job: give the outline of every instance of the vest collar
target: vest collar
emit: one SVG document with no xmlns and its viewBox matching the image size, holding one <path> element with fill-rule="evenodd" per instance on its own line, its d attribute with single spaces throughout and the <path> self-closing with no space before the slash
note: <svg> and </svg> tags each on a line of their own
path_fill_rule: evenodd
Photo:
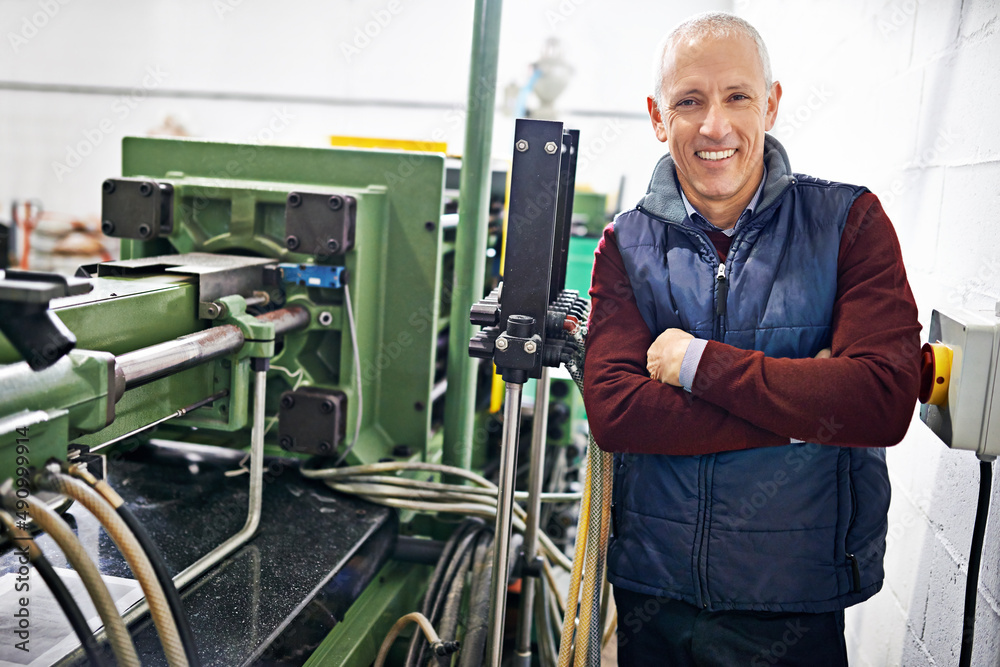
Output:
<svg viewBox="0 0 1000 667">
<path fill-rule="evenodd" d="M 646 194 L 638 204 L 640 208 L 657 217 L 669 221 L 682 222 L 687 215 L 676 176 L 675 164 L 669 153 L 661 158 L 655 168 Z M 767 172 L 759 201 L 754 211 L 755 214 L 766 209 L 777 200 L 794 180 L 787 154 L 780 142 L 769 134 L 765 134 L 764 143 L 764 159 Z"/>
</svg>

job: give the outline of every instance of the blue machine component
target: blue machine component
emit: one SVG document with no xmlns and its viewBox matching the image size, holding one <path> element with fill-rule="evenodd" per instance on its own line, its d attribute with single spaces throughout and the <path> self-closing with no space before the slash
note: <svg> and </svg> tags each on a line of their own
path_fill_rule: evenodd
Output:
<svg viewBox="0 0 1000 667">
<path fill-rule="evenodd" d="M 347 281 L 346 269 L 342 266 L 282 263 L 278 265 L 282 272 L 282 281 L 309 287 L 341 288 Z"/>
</svg>

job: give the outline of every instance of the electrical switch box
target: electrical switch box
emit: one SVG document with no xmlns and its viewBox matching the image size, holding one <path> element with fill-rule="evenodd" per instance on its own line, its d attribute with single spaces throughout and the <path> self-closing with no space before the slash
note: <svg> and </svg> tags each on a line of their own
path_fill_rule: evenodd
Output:
<svg viewBox="0 0 1000 667">
<path fill-rule="evenodd" d="M 947 393 L 921 406 L 921 418 L 934 433 L 950 447 L 975 451 L 980 458 L 991 460 L 1000 454 L 1000 375 L 997 370 L 1000 353 L 1000 316 L 990 311 L 973 311 L 955 308 L 947 311 L 933 310 L 929 331 L 929 344 L 924 346 L 921 399 L 926 401 L 935 383 L 947 385 Z"/>
</svg>

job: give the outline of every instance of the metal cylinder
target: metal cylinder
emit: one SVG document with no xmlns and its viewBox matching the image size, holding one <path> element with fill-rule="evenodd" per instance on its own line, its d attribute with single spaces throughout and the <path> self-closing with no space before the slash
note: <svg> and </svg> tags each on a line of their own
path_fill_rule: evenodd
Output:
<svg viewBox="0 0 1000 667">
<path fill-rule="evenodd" d="M 519 439 L 522 384 L 509 382 L 506 385 L 506 399 L 504 413 L 504 426 L 501 451 L 501 464 L 499 470 L 497 510 L 495 526 L 494 558 L 491 579 L 492 602 L 488 621 L 490 632 L 487 643 L 487 663 L 493 667 L 499 667 L 500 663 L 509 567 L 509 556 L 515 480 L 516 474 L 516 457 Z"/>
<path fill-rule="evenodd" d="M 220 325 L 172 340 L 143 348 L 117 356 L 115 362 L 116 388 L 116 400 L 120 399 L 125 390 L 143 385 L 165 376 L 177 373 L 208 361 L 234 352 L 240 349 L 245 341 L 242 332 L 236 325 Z M 310 319 L 309 311 L 302 307 L 294 306 L 269 312 L 257 317 L 258 321 L 274 323 L 276 335 L 281 335 L 308 326 Z"/>
<path fill-rule="evenodd" d="M 549 391 L 549 368 L 543 366 L 537 385 L 535 397 L 529 476 L 529 495 L 523 547 L 524 558 L 530 563 L 536 557 L 540 524 L 541 498 L 544 479 L 545 450 L 547 437 Z M 536 577 L 522 575 L 520 607 L 515 665 L 526 667 L 531 665 L 531 631 L 536 589 L 541 590 Z"/>
<path fill-rule="evenodd" d="M 259 315 L 256 319 L 262 322 L 273 322 L 275 326 L 275 336 L 282 335 L 308 326 L 311 317 L 308 309 L 300 306 L 291 306 Z"/>
<path fill-rule="evenodd" d="M 116 382 L 119 397 L 125 390 L 146 384 L 156 379 L 188 369 L 210 360 L 239 350 L 245 341 L 242 332 L 236 325 L 221 325 L 188 335 L 169 341 L 130 352 L 116 357 Z"/>
</svg>

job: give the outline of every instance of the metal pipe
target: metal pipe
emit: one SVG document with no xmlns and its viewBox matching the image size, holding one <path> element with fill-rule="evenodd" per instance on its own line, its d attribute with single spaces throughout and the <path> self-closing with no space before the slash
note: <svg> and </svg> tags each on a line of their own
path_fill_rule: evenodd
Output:
<svg viewBox="0 0 1000 667">
<path fill-rule="evenodd" d="M 498 495 L 495 534 L 493 566 L 491 585 L 492 602 L 489 615 L 489 634 L 487 644 L 487 662 L 492 667 L 499 667 L 500 663 L 505 612 L 513 504 L 513 496 L 516 473 L 516 457 L 519 439 L 522 384 L 507 381 L 504 415 L 504 423 L 498 484 Z"/>
<path fill-rule="evenodd" d="M 491 173 L 490 167 L 502 0 L 476 0 L 475 8 L 464 149 L 460 178 L 459 215 L 460 221 L 456 233 L 456 251 L 450 322 L 448 361 L 448 392 L 445 405 L 445 425 L 442 463 L 467 469 L 471 468 L 477 361 L 469 357 L 468 348 L 474 330 L 468 317 L 473 303 L 483 297 Z"/>
<path fill-rule="evenodd" d="M 215 358 L 227 355 L 240 349 L 245 341 L 241 329 L 234 325 L 220 325 L 175 339 L 116 356 L 116 386 L 118 398 L 127 390 L 146 384 L 162 377 L 188 369 Z"/>
<path fill-rule="evenodd" d="M 254 372 L 254 412 L 251 436 L 249 498 L 248 516 L 242 529 L 223 543 L 175 576 L 173 580 L 179 590 L 215 565 L 249 540 L 256 532 L 259 525 L 262 507 L 266 380 L 267 370 Z M 148 604 L 144 599 L 123 615 L 126 624 L 130 624 L 148 611 Z"/>
<path fill-rule="evenodd" d="M 548 415 L 549 389 L 549 367 L 543 366 L 537 384 L 533 414 L 533 428 L 530 458 L 529 481 L 529 496 L 523 547 L 523 553 L 526 564 L 533 562 L 537 554 L 538 539 L 544 471 Z M 514 663 L 516 667 L 531 667 L 531 634 L 536 586 L 539 582 L 536 576 L 522 576 L 518 631 Z"/>
<path fill-rule="evenodd" d="M 245 341 L 242 332 L 236 325 L 220 325 L 168 341 L 129 352 L 115 357 L 116 401 L 120 399 L 125 391 L 148 383 L 165 376 L 174 374 L 239 350 Z M 262 322 L 272 322 L 275 327 L 275 335 L 281 335 L 307 326 L 310 321 L 310 313 L 305 307 L 294 306 L 265 313 L 255 318 Z"/>
<path fill-rule="evenodd" d="M 263 322 L 273 322 L 275 326 L 275 336 L 283 335 L 296 330 L 304 328 L 310 323 L 311 317 L 309 310 L 300 306 L 291 306 L 262 314 L 256 317 L 257 320 Z"/>
</svg>

